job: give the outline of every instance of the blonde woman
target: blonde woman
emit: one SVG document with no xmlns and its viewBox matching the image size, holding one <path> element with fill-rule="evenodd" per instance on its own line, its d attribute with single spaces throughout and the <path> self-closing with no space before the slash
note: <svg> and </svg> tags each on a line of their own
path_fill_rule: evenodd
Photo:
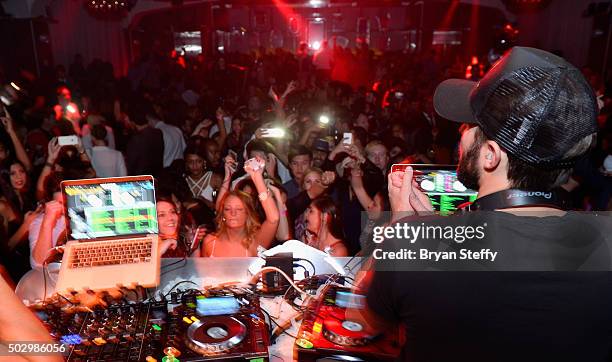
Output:
<svg viewBox="0 0 612 362">
<path fill-rule="evenodd" d="M 256 256 L 258 246 L 269 247 L 274 239 L 279 224 L 279 212 L 274 199 L 264 183 L 263 173 L 264 167 L 254 167 L 254 163 L 245 164 L 245 170 L 250 177 L 254 184 L 266 218 L 261 224 L 257 219 L 257 214 L 254 207 L 252 197 L 240 191 L 228 191 L 222 197 L 217 209 L 217 232 L 206 237 L 201 252 L 201 256 L 210 257 L 241 257 Z M 263 159 L 257 159 L 260 165 L 264 164 Z"/>
</svg>

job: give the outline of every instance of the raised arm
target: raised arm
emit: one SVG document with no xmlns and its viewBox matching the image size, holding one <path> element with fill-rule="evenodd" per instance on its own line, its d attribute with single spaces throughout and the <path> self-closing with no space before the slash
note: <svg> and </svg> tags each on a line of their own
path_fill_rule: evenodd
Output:
<svg viewBox="0 0 612 362">
<path fill-rule="evenodd" d="M 220 107 L 219 107 L 216 112 L 216 116 L 220 137 L 218 140 L 218 144 L 220 148 L 224 148 L 226 140 L 228 135 L 225 126 L 224 115 L 225 117 L 225 111 Z"/>
<path fill-rule="evenodd" d="M 266 217 L 256 237 L 256 239 L 262 247 L 268 248 L 273 240 L 277 230 L 279 222 L 279 212 L 275 202 L 265 184 L 263 177 L 263 171 L 264 167 L 254 170 L 251 164 L 245 165 L 245 170 L 249 175 L 255 186 Z M 264 162 L 264 159 L 257 159 L 263 166 Z"/>
<path fill-rule="evenodd" d="M 314 123 L 309 127 L 307 128 L 300 138 L 299 143 L 299 144 L 303 145 L 307 145 L 312 133 L 319 133 L 322 129 L 319 125 L 318 123 Z"/>
<path fill-rule="evenodd" d="M 271 185 L 269 188 L 274 198 L 277 207 L 279 211 L 279 222 L 276 234 L 276 239 L 280 241 L 284 241 L 288 240 L 292 238 L 292 231 L 289 225 L 288 211 L 285 202 L 283 201 L 281 191 L 276 187 Z"/>
<path fill-rule="evenodd" d="M 61 146 L 58 145 L 57 138 L 55 137 L 49 141 L 48 148 L 48 154 L 46 162 L 39 176 L 36 187 L 36 197 L 38 201 L 42 201 L 47 197 L 45 187 L 47 178 L 52 174 L 54 166 L 58 156 L 61 149 Z"/>
<path fill-rule="evenodd" d="M 86 152 L 82 142 L 81 137 L 78 137 L 78 143 L 74 146 L 76 147 L 79 154 L 80 159 L 83 163 L 87 163 L 90 164 L 91 169 L 92 167 L 91 162 Z"/>
<path fill-rule="evenodd" d="M 357 167 L 351 169 L 351 186 L 360 203 L 364 210 L 368 213 L 368 217 L 372 220 L 378 219 L 384 207 L 383 202 L 383 198 L 381 194 L 377 193 L 374 197 L 370 197 L 366 191 L 363 182 L 363 173 L 361 169 Z"/>
<path fill-rule="evenodd" d="M 21 162 L 26 170 L 26 171 L 30 171 L 32 169 L 32 165 L 28 155 L 24 147 L 22 142 L 14 128 L 13 120 L 5 106 L 3 104 L 3 108 L 6 116 L 0 118 L 2 124 L 10 138 L 14 148 L 17 160 Z"/>
<path fill-rule="evenodd" d="M 297 89 L 298 83 L 295 81 L 291 81 L 287 86 L 284 92 L 280 97 L 279 99 L 278 99 L 276 112 L 278 117 L 282 119 L 286 116 L 284 109 L 285 103 L 286 105 L 287 98 L 291 93 Z"/>
<path fill-rule="evenodd" d="M 223 180 L 218 192 L 217 197 L 215 204 L 215 210 L 219 210 L 220 203 L 224 195 L 230 190 L 232 174 L 236 171 L 237 163 L 230 154 L 224 158 L 224 169 L 225 171 Z"/>
<path fill-rule="evenodd" d="M 50 251 L 53 247 L 53 230 L 60 217 L 62 217 L 63 211 L 63 206 L 58 201 L 50 201 L 45 204 L 45 212 L 36 243 L 31 251 L 33 260 L 37 266 L 42 265 L 48 256 Z"/>
</svg>

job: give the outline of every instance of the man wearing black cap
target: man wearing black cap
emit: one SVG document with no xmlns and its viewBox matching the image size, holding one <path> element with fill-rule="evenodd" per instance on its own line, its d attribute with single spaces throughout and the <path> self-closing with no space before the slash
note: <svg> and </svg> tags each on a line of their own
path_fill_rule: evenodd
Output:
<svg viewBox="0 0 612 362">
<path fill-rule="evenodd" d="M 496 231 L 504 236 L 503 246 L 517 265 L 583 265 L 596 253 L 608 262 L 606 271 L 578 272 L 560 268 L 519 268 L 480 272 L 417 272 L 383 271 L 377 266 L 369 281 L 366 311 L 361 314 L 369 322 L 380 327 L 399 323 L 405 327 L 406 337 L 402 359 L 413 361 L 545 361 L 611 361 L 612 352 L 612 275 L 609 271 L 609 254 L 593 252 L 593 245 L 605 245 L 606 234 L 580 227 L 590 224 L 582 216 L 564 212 L 561 198 L 554 190 L 566 180 L 576 159 L 584 155 L 595 141 L 597 105 L 593 92 L 579 70 L 557 56 L 538 49 L 514 47 L 478 83 L 464 80 L 446 80 L 436 88 L 434 99 L 435 110 L 443 117 L 464 124 L 460 145 L 459 179 L 468 187 L 477 190 L 479 195 L 470 210 L 505 211 L 493 212 Z M 389 197 L 396 221 L 400 212 L 425 212 L 433 210 L 428 198 L 413 183 L 413 169 L 389 174 Z M 450 218 L 459 220 L 475 215 L 468 213 Z M 388 240 L 392 243 L 409 243 L 405 240 Z"/>
</svg>

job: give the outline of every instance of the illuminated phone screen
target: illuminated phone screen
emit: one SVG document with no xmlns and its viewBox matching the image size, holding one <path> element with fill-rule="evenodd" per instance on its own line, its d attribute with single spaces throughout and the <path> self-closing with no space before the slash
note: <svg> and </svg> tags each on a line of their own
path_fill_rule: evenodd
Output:
<svg viewBox="0 0 612 362">
<path fill-rule="evenodd" d="M 442 215 L 449 215 L 454 213 L 462 205 L 469 202 L 473 202 L 477 197 L 477 191 L 466 188 L 457 178 L 456 166 L 452 165 L 446 165 L 394 164 L 392 167 L 392 172 L 402 172 L 410 165 L 414 170 L 414 179 L 422 192 L 427 194 L 435 210 Z"/>
</svg>

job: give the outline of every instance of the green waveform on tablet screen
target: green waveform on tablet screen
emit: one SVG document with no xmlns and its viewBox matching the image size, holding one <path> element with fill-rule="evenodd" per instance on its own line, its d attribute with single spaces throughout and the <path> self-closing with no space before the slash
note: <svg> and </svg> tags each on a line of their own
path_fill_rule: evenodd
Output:
<svg viewBox="0 0 612 362">
<path fill-rule="evenodd" d="M 458 206 L 466 202 L 475 200 L 477 196 L 472 194 L 460 195 L 444 195 L 428 195 L 430 199 L 435 210 L 439 211 L 441 215 L 449 215 L 455 212 Z"/>
</svg>

